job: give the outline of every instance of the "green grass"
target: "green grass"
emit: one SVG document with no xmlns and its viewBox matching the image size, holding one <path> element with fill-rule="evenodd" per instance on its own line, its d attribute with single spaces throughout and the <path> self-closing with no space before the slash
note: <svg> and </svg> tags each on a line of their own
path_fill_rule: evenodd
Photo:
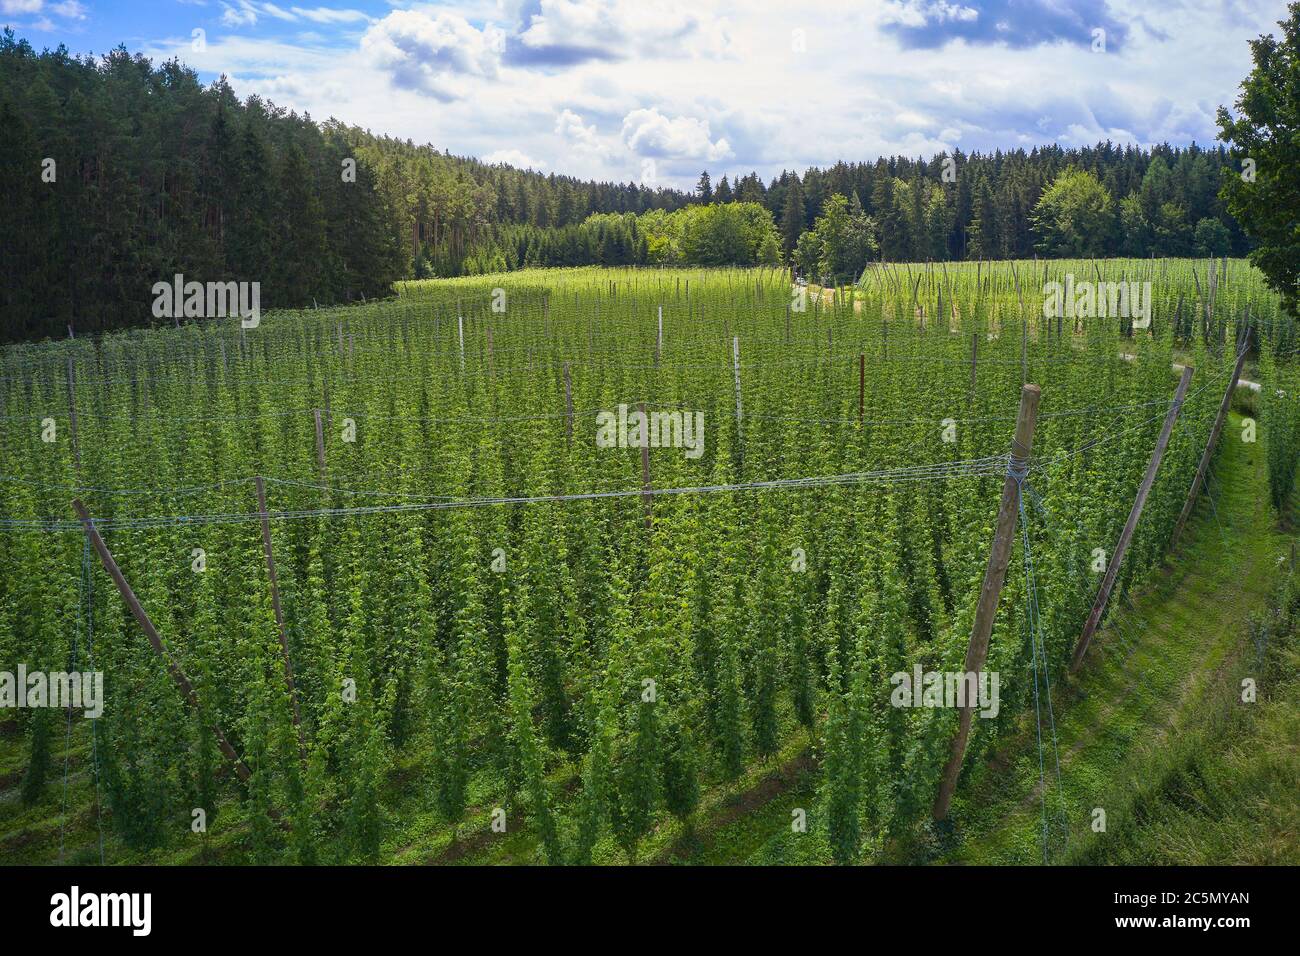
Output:
<svg viewBox="0 0 1300 956">
<path fill-rule="evenodd" d="M 1096 637 L 1078 681 L 1054 688 L 1061 784 L 1057 789 L 1049 740 L 1045 755 L 1049 859 L 1130 864 L 1268 862 L 1297 859 L 1295 682 L 1253 713 L 1232 703 L 1240 675 L 1257 666 L 1249 637 L 1249 617 L 1264 610 L 1292 540 L 1278 530 L 1269 505 L 1263 446 L 1232 440 L 1241 431 L 1234 415 L 1213 468 L 1212 500 L 1203 500 L 1179 548 L 1154 584 L 1125 600 Z M 1042 862 L 1043 811 L 1034 724 L 1028 720 L 1019 734 L 963 777 L 954 811 L 955 837 L 943 859 L 952 863 L 995 864 Z M 1090 827 L 1095 809 L 1106 810 L 1106 834 L 1099 838 Z M 1289 768 L 1289 783 L 1282 787 L 1276 779 Z M 1213 811 L 1197 797 L 1213 795 Z M 1214 834 L 1205 827 L 1206 819 L 1217 820 Z M 1287 837 L 1279 847 L 1269 843 L 1277 835 Z"/>
</svg>

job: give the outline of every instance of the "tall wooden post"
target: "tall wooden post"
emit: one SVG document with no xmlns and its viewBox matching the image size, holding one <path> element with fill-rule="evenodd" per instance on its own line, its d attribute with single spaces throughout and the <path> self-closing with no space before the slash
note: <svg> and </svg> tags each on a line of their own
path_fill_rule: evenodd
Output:
<svg viewBox="0 0 1300 956">
<path fill-rule="evenodd" d="M 94 549 L 156 653 L 165 663 L 172 678 L 192 708 L 199 710 L 197 697 L 187 677 L 164 646 L 158 633 L 95 527 L 85 506 L 79 499 L 74 499 L 72 504 Z M 232 747 L 222 729 L 214 722 L 210 727 L 224 756 L 231 762 L 241 780 L 247 781 L 252 776 L 249 769 Z"/>
<path fill-rule="evenodd" d="M 1142 511 L 1169 442 L 1174 424 L 1180 412 L 1193 371 L 1189 366 L 1184 367 L 1174 399 L 1165 418 L 1162 430 L 1115 550 L 1107 569 L 1090 614 L 1078 641 L 1070 667 L 1070 674 L 1076 673 L 1081 665 L 1088 646 L 1099 624 Z"/>
<path fill-rule="evenodd" d="M 270 585 L 273 609 L 278 629 L 286 684 L 290 694 L 294 725 L 299 741 L 301 760 L 306 761 L 306 746 L 300 719 L 300 710 L 281 602 L 271 540 L 269 521 L 263 477 L 257 475 L 254 479 L 260 517 L 263 544 Z"/>
<path fill-rule="evenodd" d="M 463 321 L 463 316 L 458 315 L 458 328 L 459 342 L 460 364 L 462 371 L 465 366 L 464 332 Z"/>
<path fill-rule="evenodd" d="M 1213 426 L 1184 506 L 1176 522 L 1171 538 L 1170 545 L 1171 549 L 1176 545 L 1188 519 L 1189 519 L 1228 414 L 1233 396 L 1245 361 L 1248 339 L 1244 338 L 1229 382 L 1223 397 Z M 1249 335 L 1248 327 L 1245 335 Z"/>
<path fill-rule="evenodd" d="M 1024 384 L 1022 389 L 1008 471 L 1004 481 L 993 542 L 978 602 L 964 667 L 967 673 L 979 673 L 986 660 L 990 636 L 1010 558 L 1017 520 L 1020 482 L 1027 468 L 1032 446 L 1041 391 L 1036 384 Z M 943 820 L 947 815 L 963 761 L 976 703 L 960 708 L 958 732 L 952 743 L 950 755 L 943 772 L 933 811 L 934 820 Z"/>
</svg>

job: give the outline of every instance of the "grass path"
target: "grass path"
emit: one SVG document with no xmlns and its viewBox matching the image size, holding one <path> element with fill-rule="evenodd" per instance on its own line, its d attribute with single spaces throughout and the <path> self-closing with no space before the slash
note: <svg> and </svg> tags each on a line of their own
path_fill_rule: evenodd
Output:
<svg viewBox="0 0 1300 956">
<path fill-rule="evenodd" d="M 1178 550 L 1156 580 L 1115 610 L 1094 641 L 1079 679 L 1054 689 L 1062 787 L 1057 789 L 1050 748 L 1045 752 L 1049 857 L 1055 859 L 1069 840 L 1085 840 L 1100 796 L 1137 750 L 1175 732 L 1228 670 L 1245 645 L 1248 616 L 1266 605 L 1278 556 L 1287 553 L 1290 540 L 1275 528 L 1269 508 L 1263 446 L 1231 440 L 1241 430 L 1229 427 L 1215 466 L 1214 507 L 1204 498 Z M 1043 811 L 1035 728 L 1030 717 L 1020 731 L 994 758 L 977 766 L 962 780 L 954 810 L 955 839 L 942 857 L 946 862 L 992 864 L 1042 862 Z"/>
</svg>

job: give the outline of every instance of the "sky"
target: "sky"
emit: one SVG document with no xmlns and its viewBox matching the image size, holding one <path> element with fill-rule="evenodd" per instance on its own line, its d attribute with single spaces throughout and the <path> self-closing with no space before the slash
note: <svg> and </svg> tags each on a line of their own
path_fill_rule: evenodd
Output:
<svg viewBox="0 0 1300 956">
<path fill-rule="evenodd" d="M 1216 108 L 1231 105 L 1251 65 L 1248 42 L 1283 19 L 1285 0 L 837 0 L 682 2 L 678 0 L 476 0 L 436 3 L 395 0 L 182 0 L 0 0 L 0 20 L 38 49 L 64 44 L 73 54 L 102 54 L 120 44 L 159 61 L 178 57 L 208 82 L 224 74 L 240 96 L 255 94 L 323 121 L 328 117 L 466 156 L 579 177 L 690 188 L 704 168 L 717 180 L 755 170 L 767 180 L 783 171 L 897 154 L 928 157 L 942 151 L 1113 143 L 1213 143 Z"/>
</svg>

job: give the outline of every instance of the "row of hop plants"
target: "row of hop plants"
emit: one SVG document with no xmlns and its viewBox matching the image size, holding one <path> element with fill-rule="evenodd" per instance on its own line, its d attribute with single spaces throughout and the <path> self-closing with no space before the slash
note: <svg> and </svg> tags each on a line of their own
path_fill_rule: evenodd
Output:
<svg viewBox="0 0 1300 956">
<path fill-rule="evenodd" d="M 705 452 L 651 451 L 654 487 L 691 487 L 967 461 L 1006 453 L 1023 375 L 1045 390 L 1031 479 L 1051 515 L 1027 508 L 1050 666 L 1063 666 L 1092 598 L 1091 550 L 1115 541 L 1173 388 L 1172 359 L 1190 355 L 1198 375 L 1120 581 L 1135 587 L 1161 560 L 1234 357 L 1219 341 L 1159 317 L 1150 335 L 1106 319 L 1060 328 L 1034 311 L 1021 267 L 913 267 L 914 294 L 899 275 L 847 294 L 801 299 L 780 271 L 562 270 L 404 286 L 394 300 L 347 309 L 268 314 L 256 331 L 206 324 L 10 350 L 3 356 L 0 515 L 35 522 L 0 532 L 0 660 L 52 670 L 93 648 L 108 689 L 91 768 L 87 732 L 77 727 L 81 766 L 100 775 L 107 823 L 122 849 L 145 860 L 186 845 L 196 807 L 231 841 L 220 858 L 311 863 L 392 858 L 409 832 L 400 821 L 412 810 L 456 841 L 500 809 L 550 863 L 637 858 L 667 818 L 690 827 L 710 792 L 729 789 L 796 740 L 808 740 L 821 767 L 813 829 L 843 863 L 925 818 L 956 721 L 951 711 L 889 707 L 892 673 L 961 669 L 1001 484 L 998 473 L 901 484 L 655 497 L 649 530 L 639 497 L 336 514 L 321 510 L 640 489 L 639 452 L 595 446 L 594 412 L 641 401 L 705 413 Z M 197 691 L 201 712 L 188 709 L 103 573 L 92 566 L 93 602 L 81 593 L 85 543 L 67 523 L 73 493 L 87 501 L 122 569 Z M 1004 675 L 1000 717 L 979 722 L 970 757 L 996 744 L 1032 703 L 1023 581 L 1010 575 L 988 663 Z M 1286 363 L 1284 321 L 1242 264 L 1232 262 L 1213 309 L 1251 305 L 1270 377 Z M 268 477 L 271 523 L 302 726 L 294 728 L 250 477 Z M 56 714 L 21 711 L 24 801 L 54 800 Z M 219 724 L 252 772 L 246 783 L 229 771 L 207 728 Z M 1191 268 L 1141 263 L 1194 296 Z M 79 468 L 72 452 L 66 364 L 73 358 Z M 124 527 L 121 522 L 158 515 L 187 516 L 159 527 Z M 321 411 L 326 471 L 319 472 L 313 409 Z M 739 340 L 742 411 L 736 409 L 733 337 Z M 576 411 L 572 439 L 565 416 L 565 366 Z"/>
</svg>

